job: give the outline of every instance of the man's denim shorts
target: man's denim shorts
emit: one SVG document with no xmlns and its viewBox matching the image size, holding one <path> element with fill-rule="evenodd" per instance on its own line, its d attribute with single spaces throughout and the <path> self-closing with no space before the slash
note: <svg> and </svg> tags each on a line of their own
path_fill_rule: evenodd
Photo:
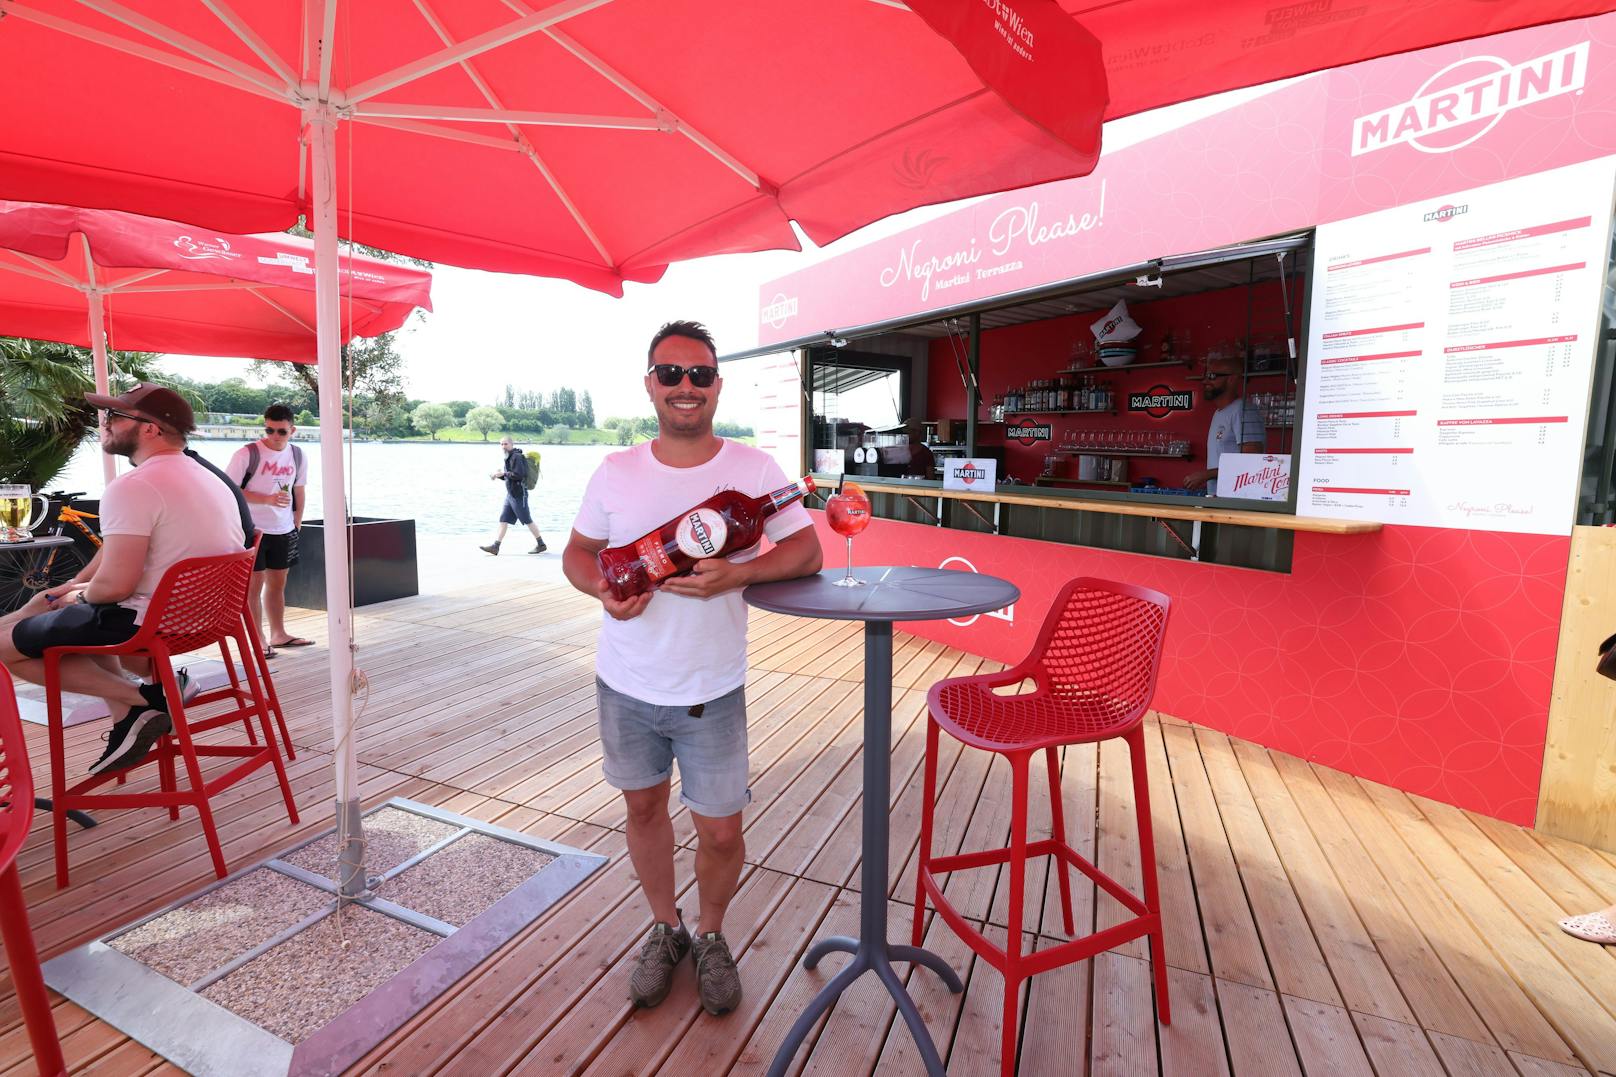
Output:
<svg viewBox="0 0 1616 1077">
<path fill-rule="evenodd" d="M 647 703 L 615 691 L 596 678 L 597 702 L 606 781 L 624 792 L 650 788 L 670 778 L 677 759 L 681 782 L 680 801 L 696 814 L 719 819 L 738 813 L 751 802 L 744 685 L 702 706 L 700 716 L 693 716 L 689 706 L 663 706 Z"/>
</svg>

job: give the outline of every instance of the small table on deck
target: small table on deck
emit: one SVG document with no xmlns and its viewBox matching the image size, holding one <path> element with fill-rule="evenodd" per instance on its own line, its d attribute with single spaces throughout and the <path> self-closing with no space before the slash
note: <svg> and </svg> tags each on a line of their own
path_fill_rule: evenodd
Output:
<svg viewBox="0 0 1616 1077">
<path fill-rule="evenodd" d="M 61 535 L 36 536 L 32 541 L 20 542 L 0 542 L 0 554 L 35 552 L 45 549 L 74 545 L 75 541 L 72 537 Z M 39 716 L 34 716 L 29 712 L 31 708 L 23 706 L 33 701 L 17 699 L 18 709 L 24 719 L 44 724 L 43 705 L 38 705 Z M 95 821 L 85 813 L 75 810 L 67 814 L 83 827 L 95 826 Z M 34 801 L 36 809 L 50 811 L 53 807 L 51 799 L 37 796 Z"/>
<path fill-rule="evenodd" d="M 860 938 L 830 937 L 816 942 L 803 959 L 804 968 L 813 969 L 828 952 L 850 952 L 854 959 L 829 982 L 796 1020 L 770 1066 L 769 1077 L 781 1076 L 818 1018 L 862 973 L 875 972 L 886 986 L 913 1035 L 929 1074 L 939 1077 L 945 1072 L 936 1048 L 913 1001 L 892 967 L 893 959 L 921 964 L 939 974 L 954 994 L 964 990 L 959 977 L 938 955 L 916 947 L 889 944 L 887 937 L 891 723 L 892 622 L 963 617 L 1003 608 L 1020 598 L 1020 590 L 1004 579 L 970 572 L 909 567 L 859 567 L 853 572 L 866 586 L 840 587 L 833 584 L 845 574 L 841 568 L 797 579 L 750 586 L 742 593 L 749 604 L 768 611 L 813 618 L 856 620 L 865 622 L 865 667 Z"/>
</svg>

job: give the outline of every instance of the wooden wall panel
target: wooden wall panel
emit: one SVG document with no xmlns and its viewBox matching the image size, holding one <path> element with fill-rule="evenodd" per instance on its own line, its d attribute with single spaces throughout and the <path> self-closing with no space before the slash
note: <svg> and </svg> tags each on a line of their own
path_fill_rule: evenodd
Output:
<svg viewBox="0 0 1616 1077">
<path fill-rule="evenodd" d="M 1616 528 L 1576 527 L 1573 532 L 1536 823 L 1540 831 L 1616 851 L 1616 682 L 1598 676 L 1594 671 L 1597 645 L 1616 630 Z"/>
</svg>

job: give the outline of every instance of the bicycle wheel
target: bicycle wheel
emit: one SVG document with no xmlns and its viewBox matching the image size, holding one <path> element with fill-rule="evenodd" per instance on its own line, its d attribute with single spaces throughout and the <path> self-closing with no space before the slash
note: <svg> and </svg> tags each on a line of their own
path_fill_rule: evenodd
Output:
<svg viewBox="0 0 1616 1077">
<path fill-rule="evenodd" d="M 67 583 L 88 564 L 88 558 L 76 544 L 32 551 L 0 551 L 0 614 L 9 613 L 23 606 L 40 591 Z"/>
</svg>

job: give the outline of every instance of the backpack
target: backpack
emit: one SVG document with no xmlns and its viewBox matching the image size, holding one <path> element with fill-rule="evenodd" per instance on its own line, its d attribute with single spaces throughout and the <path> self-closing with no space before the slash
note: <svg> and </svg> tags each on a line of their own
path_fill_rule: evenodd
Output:
<svg viewBox="0 0 1616 1077">
<path fill-rule="evenodd" d="M 246 489 L 249 483 L 255 474 L 260 464 L 260 456 L 258 443 L 254 441 L 247 446 L 248 452 L 248 464 L 240 484 L 241 489 Z M 303 457 L 301 450 L 294 442 L 290 446 L 293 456 L 295 473 L 302 472 L 304 468 Z"/>
<path fill-rule="evenodd" d="M 536 451 L 528 451 L 524 454 L 527 464 L 523 478 L 524 488 L 528 491 L 535 490 L 538 481 L 540 466 L 540 454 Z"/>
</svg>

